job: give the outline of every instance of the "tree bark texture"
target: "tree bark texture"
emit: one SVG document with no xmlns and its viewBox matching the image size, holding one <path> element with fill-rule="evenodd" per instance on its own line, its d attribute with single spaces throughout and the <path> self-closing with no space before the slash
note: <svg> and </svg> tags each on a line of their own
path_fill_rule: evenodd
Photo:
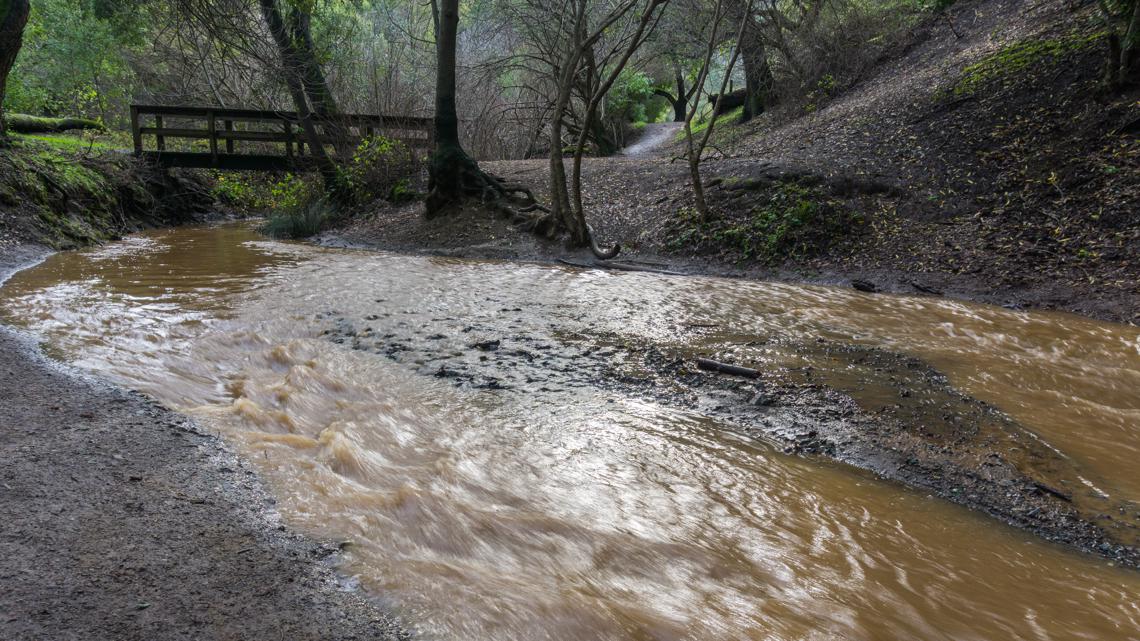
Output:
<svg viewBox="0 0 1140 641">
<path fill-rule="evenodd" d="M 293 101 L 309 144 L 310 151 L 317 163 L 327 187 L 334 186 L 336 179 L 336 168 L 324 149 L 319 132 L 316 127 L 310 105 L 306 94 L 302 71 L 304 67 L 301 56 L 294 43 L 276 0 L 259 0 L 259 5 L 282 62 L 285 83 Z"/>
<path fill-rule="evenodd" d="M 0 0 L 0 136 L 5 135 L 6 130 L 4 114 L 2 105 L 6 90 L 7 79 L 22 45 L 22 36 L 30 14 L 30 7 L 29 0 Z"/>
<path fill-rule="evenodd" d="M 476 169 L 475 162 L 464 152 L 459 138 L 456 102 L 456 72 L 457 36 L 459 16 L 458 0 L 443 0 L 438 6 L 437 53 L 437 72 L 435 96 L 435 147 L 429 165 L 429 193 L 426 203 L 426 216 L 431 219 L 452 209 L 464 198 L 464 177 L 466 172 Z"/>
<path fill-rule="evenodd" d="M 763 33 L 749 7 L 741 7 L 739 18 L 744 21 L 739 46 L 745 74 L 745 98 L 740 121 L 745 122 L 761 114 L 769 104 L 771 90 L 774 80 L 767 56 Z"/>
</svg>

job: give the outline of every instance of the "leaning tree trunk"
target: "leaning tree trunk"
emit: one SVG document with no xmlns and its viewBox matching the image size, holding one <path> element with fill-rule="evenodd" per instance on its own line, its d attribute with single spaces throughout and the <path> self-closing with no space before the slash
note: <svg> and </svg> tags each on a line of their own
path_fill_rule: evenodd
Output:
<svg viewBox="0 0 1140 641">
<path fill-rule="evenodd" d="M 259 0 L 261 10 L 282 62 L 285 83 L 293 101 L 307 139 L 310 149 L 325 182 L 326 188 L 335 186 L 337 175 L 336 167 L 326 152 L 319 132 L 316 127 L 311 109 L 306 95 L 303 77 L 303 66 L 300 55 L 291 37 L 276 0 Z"/>
<path fill-rule="evenodd" d="M 30 14 L 30 5 L 28 0 L 0 0 L 5 5 L 3 11 L 0 15 L 0 137 L 5 135 L 6 129 L 2 104 L 4 99 L 7 79 L 22 44 L 22 35 Z"/>
<path fill-rule="evenodd" d="M 342 161 L 351 158 L 354 150 L 347 143 L 348 137 L 348 127 L 340 117 L 339 108 L 317 57 L 311 29 L 311 13 L 296 6 L 290 10 L 289 29 L 299 64 L 303 88 L 314 113 L 324 129 L 335 141 L 334 146 Z"/>
</svg>

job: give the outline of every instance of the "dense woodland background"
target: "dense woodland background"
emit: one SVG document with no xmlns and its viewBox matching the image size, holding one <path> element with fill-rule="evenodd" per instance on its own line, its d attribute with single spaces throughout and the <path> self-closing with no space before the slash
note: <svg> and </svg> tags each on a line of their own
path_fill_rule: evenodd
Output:
<svg viewBox="0 0 1140 641">
<path fill-rule="evenodd" d="M 281 62 L 257 2 L 237 0 L 37 0 L 32 3 L 22 49 L 11 74 L 3 104 L 7 111 L 50 116 L 82 116 L 124 129 L 130 103 L 197 104 L 293 109 L 281 72 Z M 914 29 L 932 15 L 944 15 L 948 0 L 723 0 L 673 0 L 660 6 L 650 32 L 607 93 L 591 140 L 602 153 L 613 153 L 641 123 L 675 119 L 685 104 L 716 92 L 738 39 L 743 54 L 731 74 L 730 87 L 754 89 L 753 112 L 775 105 L 810 111 L 865 77 L 869 68 L 891 50 L 909 43 Z M 476 0 L 462 3 L 458 39 L 459 115 L 467 149 L 478 158 L 523 158 L 543 154 L 547 142 L 542 134 L 557 97 L 560 48 L 569 44 L 555 27 L 580 8 L 592 28 L 625 3 L 584 0 Z M 341 110 L 350 112 L 433 115 L 436 58 L 433 11 L 429 2 L 393 0 L 279 0 L 285 13 L 299 12 L 309 22 L 314 53 Z M 580 124 L 591 87 L 615 65 L 642 8 L 636 5 L 611 25 L 583 59 L 566 122 L 572 131 Z M 1129 48 L 1136 47 L 1135 2 L 1105 0 L 1103 32 L 1120 32 Z M 700 88 L 696 86 L 710 36 L 715 42 L 712 64 Z M 738 38 L 739 21 L 747 11 L 751 16 Z"/>
</svg>

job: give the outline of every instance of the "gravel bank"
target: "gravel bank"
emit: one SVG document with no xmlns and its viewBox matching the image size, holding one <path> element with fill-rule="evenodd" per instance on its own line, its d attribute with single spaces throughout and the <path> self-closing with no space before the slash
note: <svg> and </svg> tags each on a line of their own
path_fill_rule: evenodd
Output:
<svg viewBox="0 0 1140 641">
<path fill-rule="evenodd" d="M 6 327 L 0 327 L 0 521 L 0 638 L 13 641 L 204 639 L 278 640 L 403 639 L 411 637 L 388 614 L 357 591 L 346 589 L 334 570 L 336 546 L 305 539 L 286 530 L 273 510 L 273 501 L 246 464 L 215 437 L 200 431 L 191 421 L 138 394 L 98 382 L 44 358 L 29 339 Z M 34 246 L 5 247 L 0 259 L 0 283 L 20 267 L 48 253 Z"/>
</svg>

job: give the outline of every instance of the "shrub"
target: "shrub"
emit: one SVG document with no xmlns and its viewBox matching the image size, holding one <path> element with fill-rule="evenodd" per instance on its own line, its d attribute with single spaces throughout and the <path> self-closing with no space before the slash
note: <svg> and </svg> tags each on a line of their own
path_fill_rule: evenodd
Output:
<svg viewBox="0 0 1140 641">
<path fill-rule="evenodd" d="M 382 199 L 394 202 L 414 197 L 413 181 L 421 174 L 423 167 L 420 158 L 403 142 L 377 134 L 363 140 L 357 148 L 351 161 L 340 170 L 340 190 L 347 200 L 357 204 L 362 204 Z"/>
<path fill-rule="evenodd" d="M 858 0 L 840 0 L 827 5 L 827 10 L 811 16 L 798 4 L 780 5 L 789 20 L 773 22 L 764 26 L 774 80 L 774 93 L 780 102 L 814 111 L 865 76 L 887 51 L 904 43 L 910 36 L 910 29 L 929 9 L 922 0 L 893 0 L 869 3 Z"/>
</svg>

